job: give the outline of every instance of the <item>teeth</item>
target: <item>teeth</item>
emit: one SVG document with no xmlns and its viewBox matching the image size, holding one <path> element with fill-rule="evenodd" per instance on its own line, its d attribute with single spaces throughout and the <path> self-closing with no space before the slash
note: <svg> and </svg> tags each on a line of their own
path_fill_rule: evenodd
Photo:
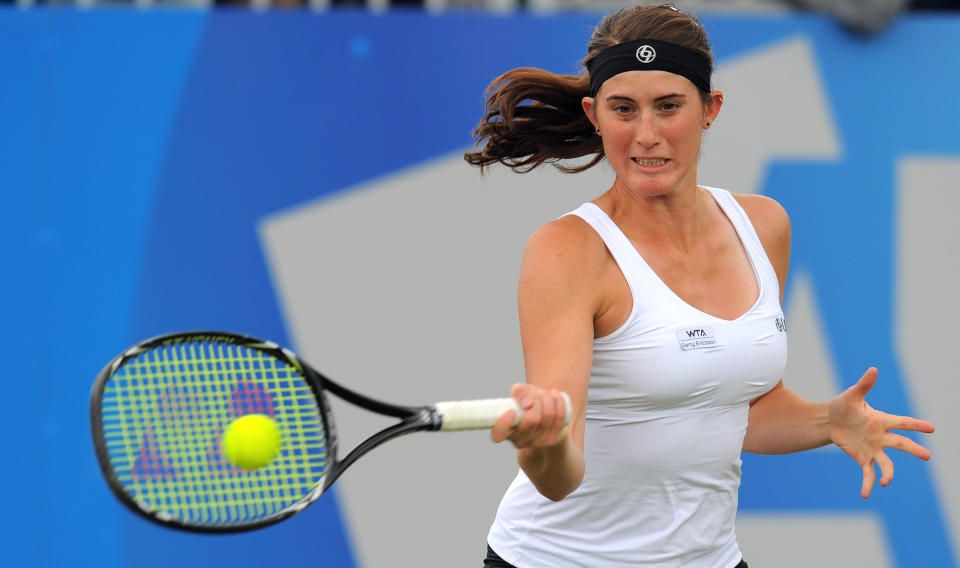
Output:
<svg viewBox="0 0 960 568">
<path fill-rule="evenodd" d="M 657 166 L 664 165 L 667 161 L 664 159 L 650 159 L 634 158 L 634 161 L 641 165 L 648 166 Z"/>
</svg>

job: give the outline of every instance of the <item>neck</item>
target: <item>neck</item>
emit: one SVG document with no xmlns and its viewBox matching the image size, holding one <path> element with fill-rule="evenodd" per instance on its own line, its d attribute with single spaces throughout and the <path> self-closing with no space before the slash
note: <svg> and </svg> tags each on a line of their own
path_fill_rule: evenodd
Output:
<svg viewBox="0 0 960 568">
<path fill-rule="evenodd" d="M 646 195 L 629 189 L 616 180 L 610 190 L 600 197 L 597 204 L 611 213 L 611 217 L 631 239 L 641 240 L 646 243 L 670 246 L 683 251 L 691 250 L 694 245 L 699 242 L 706 227 L 706 192 L 694 184 L 659 194 Z"/>
</svg>

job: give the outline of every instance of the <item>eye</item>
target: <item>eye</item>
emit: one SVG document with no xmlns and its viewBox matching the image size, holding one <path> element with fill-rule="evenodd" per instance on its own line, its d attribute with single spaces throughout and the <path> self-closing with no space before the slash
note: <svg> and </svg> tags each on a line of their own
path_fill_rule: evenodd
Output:
<svg viewBox="0 0 960 568">
<path fill-rule="evenodd" d="M 661 110 L 668 111 L 672 111 L 676 110 L 680 108 L 679 104 L 675 102 L 666 102 L 661 105 Z"/>
<path fill-rule="evenodd" d="M 613 107 L 614 112 L 618 113 L 619 114 L 628 114 L 632 110 L 630 106 L 623 104 L 619 105 L 617 105 Z"/>
</svg>

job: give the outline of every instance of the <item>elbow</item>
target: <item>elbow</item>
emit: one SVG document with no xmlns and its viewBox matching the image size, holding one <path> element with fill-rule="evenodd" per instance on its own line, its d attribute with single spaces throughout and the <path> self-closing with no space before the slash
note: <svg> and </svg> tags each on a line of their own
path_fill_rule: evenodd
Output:
<svg viewBox="0 0 960 568">
<path fill-rule="evenodd" d="M 547 482 L 540 483 L 535 485 L 539 493 L 549 500 L 556 502 L 561 501 L 576 490 L 581 484 L 583 477 L 583 472 L 581 471 L 568 477 L 561 479 L 552 479 Z"/>
<path fill-rule="evenodd" d="M 557 502 L 561 501 L 570 494 L 577 488 L 575 487 L 568 490 L 558 489 L 553 488 L 547 489 L 542 489 L 538 488 L 538 491 L 545 497 L 553 502 Z"/>
</svg>

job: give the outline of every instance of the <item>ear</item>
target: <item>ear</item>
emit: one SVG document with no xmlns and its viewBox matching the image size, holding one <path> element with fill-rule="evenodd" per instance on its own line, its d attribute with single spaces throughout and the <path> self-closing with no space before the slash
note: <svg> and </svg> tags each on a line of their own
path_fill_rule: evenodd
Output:
<svg viewBox="0 0 960 568">
<path fill-rule="evenodd" d="M 709 96 L 710 100 L 705 106 L 704 121 L 703 129 L 705 130 L 710 128 L 715 121 L 724 103 L 724 96 L 722 91 L 712 91 Z"/>
<path fill-rule="evenodd" d="M 582 107 L 586 116 L 590 120 L 596 130 L 599 128 L 596 118 L 595 109 L 595 99 L 592 97 L 583 97 L 581 103 L 582 101 Z"/>
</svg>

